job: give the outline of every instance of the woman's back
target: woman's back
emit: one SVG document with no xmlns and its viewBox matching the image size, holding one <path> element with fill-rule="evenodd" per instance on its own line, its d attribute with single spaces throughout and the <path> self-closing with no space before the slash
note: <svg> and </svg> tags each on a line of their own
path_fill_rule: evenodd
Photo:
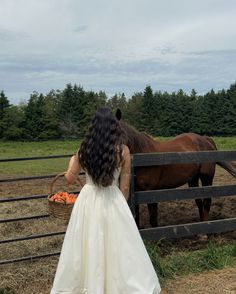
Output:
<svg viewBox="0 0 236 294">
<path fill-rule="evenodd" d="M 107 187 L 111 186 L 119 186 L 119 178 L 121 170 L 121 167 L 117 167 L 119 168 L 115 169 L 113 176 L 113 182 Z M 86 172 L 85 175 L 86 173 L 86 184 L 91 185 L 96 185 L 94 186 L 98 187 L 97 184 L 95 183 L 94 182 L 91 176 Z M 99 186 L 101 187 L 98 188 L 102 189 L 103 188 L 105 189 L 106 187 Z"/>
</svg>

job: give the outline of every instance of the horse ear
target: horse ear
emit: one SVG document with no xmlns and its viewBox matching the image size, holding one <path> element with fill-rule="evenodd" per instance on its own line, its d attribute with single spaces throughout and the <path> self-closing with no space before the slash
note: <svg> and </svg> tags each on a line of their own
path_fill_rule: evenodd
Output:
<svg viewBox="0 0 236 294">
<path fill-rule="evenodd" d="M 118 108 L 116 112 L 116 116 L 117 120 L 121 120 L 122 114 L 120 109 Z"/>
</svg>

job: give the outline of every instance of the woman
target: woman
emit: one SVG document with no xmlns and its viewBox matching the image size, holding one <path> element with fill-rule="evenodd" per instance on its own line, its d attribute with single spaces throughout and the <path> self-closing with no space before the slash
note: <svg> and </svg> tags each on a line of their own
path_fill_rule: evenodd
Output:
<svg viewBox="0 0 236 294">
<path fill-rule="evenodd" d="M 68 169 L 65 175 L 68 183 L 74 183 L 82 167 L 86 172 L 86 184 L 82 189 L 74 206 L 64 240 L 63 245 L 51 294 L 67 293 L 74 294 L 153 294 L 161 293 L 159 282 L 134 220 L 126 201 L 129 195 L 130 175 L 130 153 L 128 147 L 123 144 L 122 134 L 118 121 L 108 108 L 99 108 L 92 119 L 90 128 L 77 154 L 71 158 Z"/>
</svg>

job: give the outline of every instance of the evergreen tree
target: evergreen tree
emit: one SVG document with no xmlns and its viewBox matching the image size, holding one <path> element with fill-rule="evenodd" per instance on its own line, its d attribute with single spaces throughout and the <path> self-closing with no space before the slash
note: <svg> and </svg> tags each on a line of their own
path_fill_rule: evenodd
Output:
<svg viewBox="0 0 236 294">
<path fill-rule="evenodd" d="M 147 133 L 154 134 L 155 130 L 155 107 L 156 109 L 155 101 L 153 93 L 151 86 L 146 86 L 143 96 L 143 100 L 142 113 L 143 111 L 142 118 L 142 122 L 143 128 Z"/>
<path fill-rule="evenodd" d="M 201 128 L 202 120 L 203 101 L 203 97 L 201 96 L 195 96 L 193 106 L 192 123 L 192 125 L 191 132 L 195 132 L 196 133 L 201 134 L 202 130 Z"/>
<path fill-rule="evenodd" d="M 220 113 L 219 115 L 221 115 L 219 121 L 217 121 L 218 125 L 218 128 L 220 131 L 219 135 L 220 134 L 224 136 L 224 135 L 228 135 L 229 131 L 228 130 L 228 110 L 230 107 L 230 103 L 229 98 L 225 90 L 221 90 L 223 91 L 219 91 L 218 96 L 219 94 L 219 100 L 221 103 L 221 109 L 219 109 Z"/>
<path fill-rule="evenodd" d="M 201 114 L 202 112 L 202 118 L 200 124 L 201 134 L 212 135 L 213 135 L 216 130 L 216 125 L 217 103 L 217 96 L 213 89 L 210 92 L 206 93 L 203 97 L 202 109 Z"/>
<path fill-rule="evenodd" d="M 3 120 L 6 110 L 9 106 L 9 102 L 7 97 L 6 96 L 2 90 L 0 93 L 0 140 L 3 136 L 3 134 L 5 126 L 3 122 Z"/>
<path fill-rule="evenodd" d="M 60 93 L 53 90 L 51 90 L 48 94 L 44 96 L 44 101 L 42 105 L 42 116 L 41 120 L 42 124 L 42 129 L 38 136 L 39 139 L 47 140 L 48 139 L 55 139 L 60 137 L 61 133 L 59 129 L 59 124 L 60 120 L 57 114 L 57 110 L 60 97 Z"/>
<path fill-rule="evenodd" d="M 201 109 L 200 104 L 201 106 L 201 100 L 200 95 L 199 97 L 197 93 L 194 88 L 191 91 L 190 98 L 192 109 L 191 125 L 189 129 L 189 133 L 190 132 L 200 133 L 200 128 L 199 123 L 201 119 Z"/>
<path fill-rule="evenodd" d="M 153 109 L 155 114 L 154 123 L 154 129 L 153 134 L 157 136 L 163 135 L 163 131 L 162 126 L 164 117 L 162 116 L 165 115 L 165 104 L 164 97 L 161 91 L 158 91 L 154 93 L 154 99 L 155 103 Z"/>
<path fill-rule="evenodd" d="M 106 102 L 107 98 L 105 93 L 101 91 L 98 93 L 92 92 L 94 91 L 90 91 L 85 93 L 87 103 L 85 108 L 84 111 L 84 116 L 85 118 L 83 123 L 83 127 L 84 127 L 83 132 L 84 134 L 87 132 L 91 118 L 94 114 L 95 112 L 98 108 L 106 105 Z"/>
<path fill-rule="evenodd" d="M 37 140 L 40 138 L 40 134 L 45 130 L 45 125 L 43 121 L 43 113 L 45 105 L 45 102 L 43 94 L 40 94 L 36 92 L 34 92 L 31 96 L 25 109 L 25 137 L 29 139 L 30 140 Z"/>
<path fill-rule="evenodd" d="M 85 92 L 81 86 L 77 86 L 76 83 L 73 87 L 71 84 L 67 84 L 66 88 L 63 91 L 61 95 L 61 103 L 59 109 L 59 114 L 61 123 L 60 124 L 60 128 L 62 132 L 64 137 L 71 137 L 75 138 L 80 137 L 84 135 L 85 123 L 86 119 L 85 115 L 85 111 L 86 105 L 89 101 L 86 101 Z M 73 130 L 73 133 L 70 132 Z"/>
<path fill-rule="evenodd" d="M 159 92 L 159 106 L 160 110 L 159 121 L 159 125 L 158 130 L 159 128 L 159 133 L 158 135 L 168 136 L 172 135 L 174 129 L 175 131 L 177 127 L 178 126 L 176 126 L 173 108 L 175 108 L 175 104 L 174 106 L 175 101 L 174 96 L 175 98 L 175 93 L 172 93 L 172 95 L 168 94 L 165 90 L 163 93 Z"/>
<path fill-rule="evenodd" d="M 118 108 L 124 113 L 126 112 L 127 108 L 127 101 L 125 96 L 123 92 L 122 94 L 116 94 L 110 98 L 107 102 L 107 107 L 108 107 L 113 111 L 115 112 Z"/>
<path fill-rule="evenodd" d="M 2 137 L 7 140 L 21 140 L 23 139 L 24 131 L 24 121 L 25 117 L 24 114 L 24 110 L 22 107 L 13 105 L 6 108 L 5 113 L 5 114 L 2 120 L 3 132 Z"/>
<path fill-rule="evenodd" d="M 0 93 L 0 120 L 3 119 L 6 108 L 8 108 L 10 106 L 8 98 L 6 96 L 2 90 Z"/>
<path fill-rule="evenodd" d="M 227 98 L 225 113 L 226 111 L 225 117 L 226 115 L 225 125 L 226 123 L 225 128 L 226 126 L 225 132 L 226 134 L 231 136 L 236 134 L 236 83 L 233 83 L 227 91 Z"/>
<path fill-rule="evenodd" d="M 135 127 L 140 130 L 142 129 L 142 122 L 141 120 L 143 112 L 142 113 L 143 101 L 143 94 L 141 93 L 135 93 L 131 98 L 131 99 L 127 101 L 127 106 L 126 113 L 124 116 L 122 113 L 122 115 L 127 121 L 128 122 Z"/>
<path fill-rule="evenodd" d="M 178 119 L 177 123 L 179 127 L 178 126 L 178 130 L 177 134 L 190 132 L 193 131 L 193 114 L 194 104 L 196 97 L 196 93 L 193 89 L 192 93 L 193 94 L 189 96 L 180 89 L 177 94 L 178 112 L 177 119 Z"/>
</svg>

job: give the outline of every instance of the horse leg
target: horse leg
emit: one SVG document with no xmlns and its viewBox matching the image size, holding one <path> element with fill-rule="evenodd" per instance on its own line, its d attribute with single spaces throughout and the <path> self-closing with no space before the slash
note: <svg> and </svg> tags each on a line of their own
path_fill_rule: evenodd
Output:
<svg viewBox="0 0 236 294">
<path fill-rule="evenodd" d="M 199 214 L 201 222 L 203 219 L 203 200 L 201 199 L 195 199 L 195 202 L 199 210 Z M 189 187 L 198 187 L 199 185 L 199 175 L 194 176 L 191 180 L 191 181 L 188 182 Z"/>
<path fill-rule="evenodd" d="M 211 207 L 212 199 L 210 198 L 204 198 L 203 201 L 203 214 L 202 221 L 208 221 L 209 217 L 210 207 Z M 213 181 L 213 177 L 209 176 L 210 175 L 206 175 L 202 174 L 204 175 L 200 175 L 201 183 L 202 181 L 202 186 L 212 186 Z"/>
<path fill-rule="evenodd" d="M 157 227 L 158 225 L 157 215 L 158 207 L 157 203 L 150 203 L 152 204 L 148 204 L 149 215 L 150 219 L 150 223 L 152 227 Z"/>
</svg>

